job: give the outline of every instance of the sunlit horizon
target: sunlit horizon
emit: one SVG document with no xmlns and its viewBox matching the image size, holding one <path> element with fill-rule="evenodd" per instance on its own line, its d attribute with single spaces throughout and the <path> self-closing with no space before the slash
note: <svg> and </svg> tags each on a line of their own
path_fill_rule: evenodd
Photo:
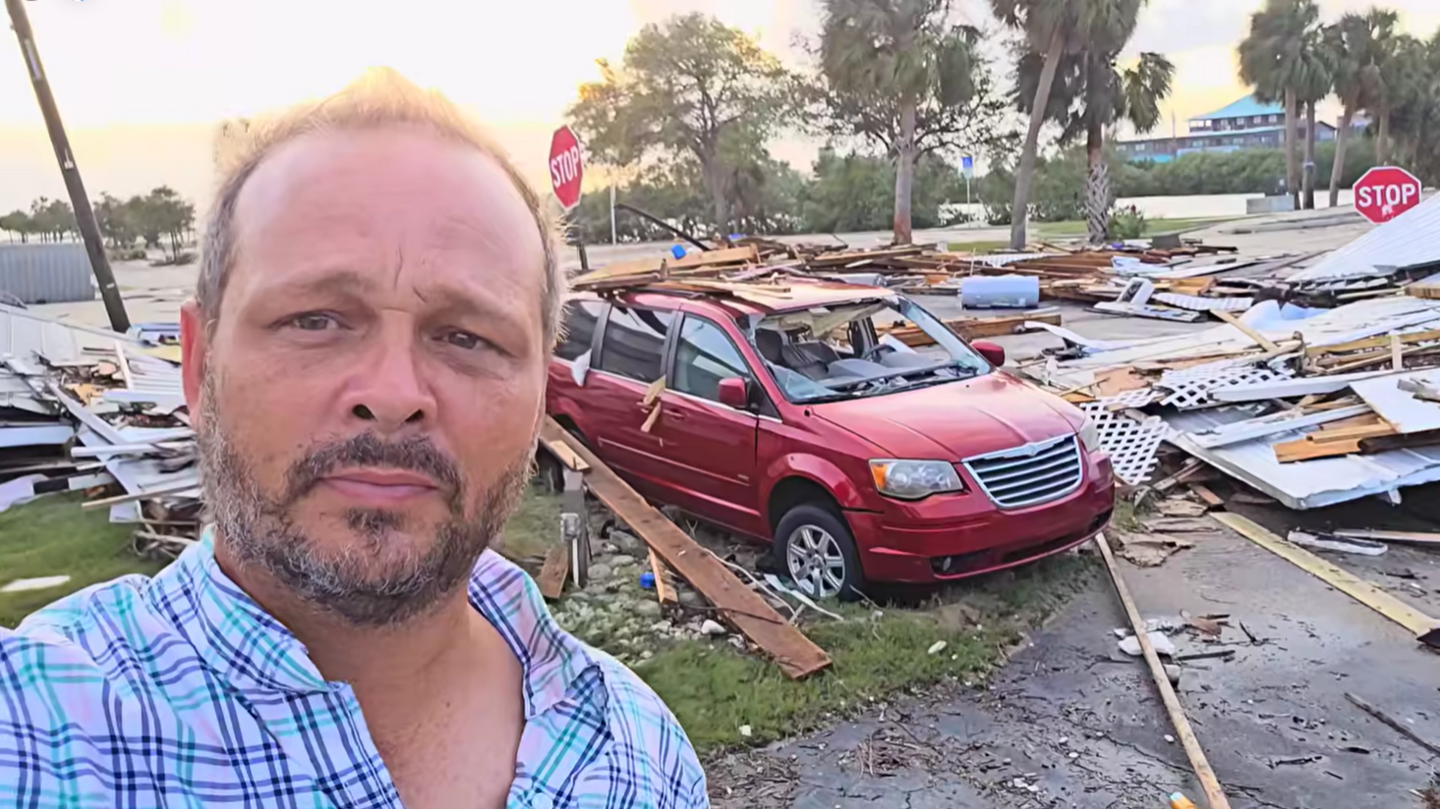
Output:
<svg viewBox="0 0 1440 809">
<path fill-rule="evenodd" d="M 543 184 L 550 131 L 559 124 L 580 83 L 598 78 L 596 59 L 620 60 L 628 38 L 648 23 L 691 10 L 712 14 L 750 34 L 794 68 L 806 63 L 796 37 L 813 36 L 818 22 L 816 0 L 604 0 L 474 5 L 434 0 L 327 2 L 264 0 L 228 3 L 211 0 L 32 0 L 25 4 L 90 197 L 105 191 L 124 196 L 166 183 L 203 206 L 210 184 L 210 135 L 218 121 L 329 94 L 372 66 L 392 66 L 421 86 L 437 88 L 481 116 L 526 175 Z M 1177 64 L 1176 95 L 1165 106 L 1167 134 L 1172 115 L 1182 130 L 1185 119 L 1223 105 L 1246 93 L 1235 75 L 1233 49 L 1260 0 L 1152 0 L 1130 50 L 1162 50 Z M 13 33 L 5 32 L 0 44 L 0 211 L 25 206 L 36 195 L 63 197 L 64 189 Z M 1426 0 L 1396 0 L 1383 4 L 1402 11 L 1402 29 L 1428 37 L 1440 24 L 1440 6 Z M 816 144 L 790 134 L 773 145 L 775 155 L 807 171 Z M 983 0 L 959 0 L 956 16 L 997 31 Z M 1326 18 L 1370 5 L 1368 0 L 1321 0 Z M 1003 56 L 998 35 L 991 37 L 993 56 Z M 1201 36 L 1195 26 L 1215 29 Z"/>
</svg>

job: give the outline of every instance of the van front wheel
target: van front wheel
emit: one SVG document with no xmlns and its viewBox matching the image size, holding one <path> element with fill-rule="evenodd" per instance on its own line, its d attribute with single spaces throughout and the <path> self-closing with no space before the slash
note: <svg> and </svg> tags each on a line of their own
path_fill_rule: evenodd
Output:
<svg viewBox="0 0 1440 809">
<path fill-rule="evenodd" d="M 842 517 L 826 507 L 804 503 L 791 509 L 780 521 L 776 533 L 787 571 L 799 590 L 812 598 L 836 597 L 846 601 L 858 600 L 865 584 L 852 534 Z"/>
</svg>

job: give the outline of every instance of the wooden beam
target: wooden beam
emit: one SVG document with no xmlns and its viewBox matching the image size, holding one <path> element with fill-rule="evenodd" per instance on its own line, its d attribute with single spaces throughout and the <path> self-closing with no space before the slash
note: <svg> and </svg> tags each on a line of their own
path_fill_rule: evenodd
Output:
<svg viewBox="0 0 1440 809">
<path fill-rule="evenodd" d="M 829 656 L 777 613 L 764 599 L 748 587 L 711 554 L 667 519 L 577 440 L 547 416 L 540 435 L 547 441 L 563 441 L 592 467 L 584 482 L 592 493 L 634 531 L 662 560 L 715 605 L 719 613 L 774 659 L 788 677 L 801 678 L 830 666 Z"/>
<path fill-rule="evenodd" d="M 1256 544 L 1288 561 L 1418 636 L 1440 627 L 1440 620 L 1424 614 L 1387 592 L 1343 569 L 1293 544 L 1246 518 L 1235 513 L 1211 513 L 1213 517 Z"/>
<path fill-rule="evenodd" d="M 551 548 L 546 557 L 538 579 L 539 589 L 544 597 L 552 600 L 560 598 L 563 593 L 564 585 L 569 573 L 570 564 L 568 543 L 561 542 Z"/>
<path fill-rule="evenodd" d="M 1220 507 L 1224 505 L 1224 500 L 1217 495 L 1207 486 L 1201 483 L 1190 483 L 1189 487 L 1208 507 Z"/>
<path fill-rule="evenodd" d="M 1339 529 L 1328 532 L 1334 536 L 1371 540 L 1404 544 L 1410 544 L 1440 548 L 1440 533 L 1407 531 L 1364 530 L 1353 529 Z"/>
<path fill-rule="evenodd" d="M 667 570 L 663 564 L 656 555 L 654 550 L 650 549 L 648 553 L 658 599 L 662 603 L 677 603 L 677 597 L 666 580 Z"/>
<path fill-rule="evenodd" d="M 1390 346 L 1392 358 L 1393 368 L 1396 372 L 1404 370 L 1403 357 L 1403 344 L 1398 333 L 1390 333 Z"/>
<path fill-rule="evenodd" d="M 542 444 L 561 464 L 572 470 L 580 472 L 588 471 L 589 465 L 562 442 L 547 441 Z"/>
<path fill-rule="evenodd" d="M 1223 321 L 1233 326 L 1258 345 L 1268 351 L 1277 351 L 1277 345 L 1230 313 L 1216 310 L 1212 312 Z"/>
<path fill-rule="evenodd" d="M 1103 533 L 1095 536 L 1095 542 L 1106 565 L 1112 581 L 1141 649 L 1142 653 L 1173 726 L 1211 809 L 1229 809 L 1228 800 L 1198 741 L 1156 652 L 1149 640 L 1146 624 L 1130 594 Z"/>
<path fill-rule="evenodd" d="M 1307 347 L 1305 352 L 1308 357 L 1365 350 L 1382 349 L 1391 346 L 1393 336 L 1405 344 L 1440 341 L 1440 329 L 1409 333 L 1378 336 L 1339 344 L 1325 345 Z"/>
</svg>

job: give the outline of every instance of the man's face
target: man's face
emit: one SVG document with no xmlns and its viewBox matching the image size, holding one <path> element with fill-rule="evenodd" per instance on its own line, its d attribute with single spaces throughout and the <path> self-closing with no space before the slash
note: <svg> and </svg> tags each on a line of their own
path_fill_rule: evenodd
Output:
<svg viewBox="0 0 1440 809">
<path fill-rule="evenodd" d="M 201 313 L 191 304 L 183 314 L 186 392 L 204 459 L 206 488 L 226 551 L 241 564 L 261 566 L 303 596 L 357 623 L 388 624 L 425 609 L 463 582 L 475 559 L 512 511 L 527 476 L 542 407 L 546 356 L 541 302 L 545 275 L 541 236 L 521 196 L 496 162 L 477 151 L 408 127 L 308 135 L 281 147 L 260 165 L 240 194 L 234 220 L 238 251 L 218 313 Z"/>
</svg>

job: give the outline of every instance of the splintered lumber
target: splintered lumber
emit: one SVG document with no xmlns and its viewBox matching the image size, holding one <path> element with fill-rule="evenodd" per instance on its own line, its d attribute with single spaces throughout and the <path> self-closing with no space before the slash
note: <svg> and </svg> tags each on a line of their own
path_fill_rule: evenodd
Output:
<svg viewBox="0 0 1440 809">
<path fill-rule="evenodd" d="M 798 679 L 826 668 L 831 662 L 828 655 L 776 612 L 762 597 L 750 589 L 715 557 L 666 518 L 577 440 L 547 415 L 541 433 L 543 440 L 564 442 L 592 468 L 583 481 L 596 497 L 655 551 L 659 558 L 711 602 L 717 610 L 757 646 L 773 658 L 788 677 Z"/>
<path fill-rule="evenodd" d="M 641 408 L 650 408 L 651 406 L 665 389 L 665 378 L 661 377 L 650 384 L 647 388 L 640 404 Z"/>
<path fill-rule="evenodd" d="M 1147 628 L 1119 570 L 1112 551 L 1104 535 L 1098 533 L 1094 540 L 1105 563 L 1112 581 L 1141 649 L 1142 653 L 1173 726 L 1211 809 L 1231 809 L 1227 798 L 1197 739 L 1153 645 L 1149 641 Z"/>
<path fill-rule="evenodd" d="M 1057 326 L 1061 325 L 1061 314 L 1057 311 L 1049 311 L 992 318 L 961 318 L 946 321 L 946 325 L 967 341 L 981 338 L 1019 333 L 1024 330 L 1024 324 L 1028 322 L 1042 323 Z"/>
<path fill-rule="evenodd" d="M 663 604 L 677 602 L 677 598 L 667 579 L 668 571 L 660 561 L 652 548 L 648 552 L 649 563 L 651 568 L 658 600 Z"/>
<path fill-rule="evenodd" d="M 1403 544 L 1412 544 L 1440 548 L 1440 533 L 1404 531 L 1369 530 L 1351 529 L 1339 529 L 1328 532 L 1337 537 L 1362 539 Z"/>
<path fill-rule="evenodd" d="M 589 467 L 587 463 L 562 442 L 555 442 L 551 441 L 544 444 L 546 449 L 561 463 L 571 470 L 582 472 L 588 471 Z"/>
<path fill-rule="evenodd" d="M 547 554 L 538 579 L 538 585 L 542 595 L 546 598 L 553 600 L 561 597 L 570 567 L 569 543 L 561 542 L 551 548 Z"/>
<path fill-rule="evenodd" d="M 1345 696 L 1353 704 L 1368 714 L 1435 755 L 1440 755 L 1440 746 L 1427 740 L 1419 735 L 1411 728 L 1391 717 L 1373 705 L 1352 693 L 1347 692 Z"/>
<path fill-rule="evenodd" d="M 1218 310 L 1213 310 L 1212 314 L 1239 330 L 1247 337 L 1267 351 L 1278 351 L 1277 345 L 1230 313 Z"/>
<path fill-rule="evenodd" d="M 1440 621 L 1421 612 L 1387 592 L 1343 569 L 1291 543 L 1245 517 L 1228 512 L 1212 513 L 1211 516 L 1263 548 L 1288 561 L 1418 636 L 1423 636 L 1440 626 Z"/>
<path fill-rule="evenodd" d="M 1219 507 L 1224 505 L 1224 500 L 1217 495 L 1207 486 L 1201 483 L 1189 483 L 1190 490 L 1198 496 L 1207 507 Z"/>
</svg>

